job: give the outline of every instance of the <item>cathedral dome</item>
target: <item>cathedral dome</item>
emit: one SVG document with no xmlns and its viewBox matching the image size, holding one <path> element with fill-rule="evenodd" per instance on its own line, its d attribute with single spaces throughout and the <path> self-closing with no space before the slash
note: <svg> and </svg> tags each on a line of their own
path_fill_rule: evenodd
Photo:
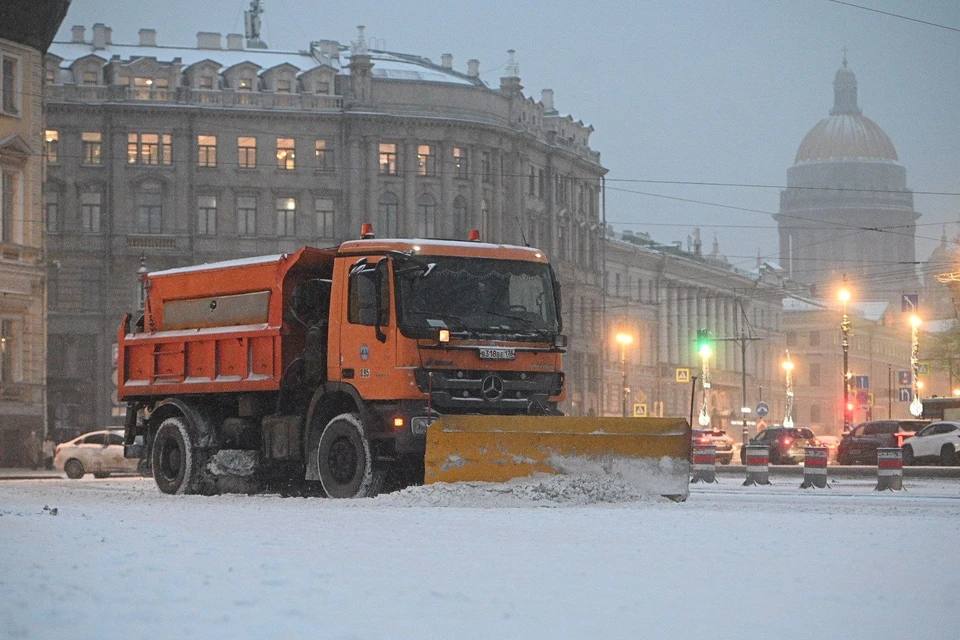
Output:
<svg viewBox="0 0 960 640">
<path fill-rule="evenodd" d="M 854 73 L 847 68 L 847 62 L 844 57 L 843 66 L 837 71 L 834 81 L 835 102 L 829 116 L 816 124 L 806 135 L 801 143 L 795 158 L 795 164 L 810 162 L 838 160 L 868 160 L 897 161 L 898 157 L 894 146 L 888 135 L 873 121 L 862 114 L 857 104 L 857 82 Z"/>
</svg>

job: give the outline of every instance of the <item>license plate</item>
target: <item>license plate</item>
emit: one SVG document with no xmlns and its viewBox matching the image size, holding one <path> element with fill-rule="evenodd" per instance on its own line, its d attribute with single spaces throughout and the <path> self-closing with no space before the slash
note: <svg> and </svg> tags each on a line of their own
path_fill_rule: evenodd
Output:
<svg viewBox="0 0 960 640">
<path fill-rule="evenodd" d="M 492 360 L 511 360 L 515 359 L 515 350 L 511 348 L 479 348 L 479 354 L 481 359 Z"/>
</svg>

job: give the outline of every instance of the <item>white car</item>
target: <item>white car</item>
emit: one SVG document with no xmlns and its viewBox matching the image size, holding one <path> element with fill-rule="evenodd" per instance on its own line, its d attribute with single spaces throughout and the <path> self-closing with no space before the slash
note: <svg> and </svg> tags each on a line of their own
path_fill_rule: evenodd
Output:
<svg viewBox="0 0 960 640">
<path fill-rule="evenodd" d="M 54 467 L 63 472 L 71 479 L 78 479 L 87 473 L 93 473 L 96 478 L 104 478 L 115 472 L 132 473 L 137 471 L 139 459 L 124 459 L 123 432 L 115 430 L 100 430 L 84 434 L 72 440 L 60 444 L 55 448 Z"/>
<path fill-rule="evenodd" d="M 943 421 L 933 423 L 925 427 L 914 436 L 905 440 L 902 447 L 903 463 L 907 465 L 919 461 L 936 461 L 945 466 L 960 464 L 960 423 Z"/>
</svg>

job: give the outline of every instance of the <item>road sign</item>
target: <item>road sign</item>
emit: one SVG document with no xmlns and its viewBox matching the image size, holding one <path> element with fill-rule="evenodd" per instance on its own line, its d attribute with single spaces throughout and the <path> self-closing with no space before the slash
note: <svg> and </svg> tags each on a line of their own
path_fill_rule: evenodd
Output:
<svg viewBox="0 0 960 640">
<path fill-rule="evenodd" d="M 769 405 L 765 402 L 762 401 L 757 404 L 756 409 L 756 414 L 761 418 L 766 416 L 769 412 Z"/>
<path fill-rule="evenodd" d="M 898 402 L 910 402 L 912 399 L 912 389 L 908 387 L 900 387 L 898 390 Z"/>
<path fill-rule="evenodd" d="M 647 403 L 633 403 L 633 417 L 647 417 Z"/>
<path fill-rule="evenodd" d="M 904 313 L 911 313 L 917 311 L 919 304 L 919 294 L 902 294 L 901 299 L 901 311 Z"/>
<path fill-rule="evenodd" d="M 869 376 L 863 375 L 859 375 L 857 376 L 853 376 L 853 384 L 854 388 L 859 389 L 870 389 L 869 380 Z"/>
<path fill-rule="evenodd" d="M 912 376 L 910 370 L 898 370 L 897 373 L 898 384 L 902 387 L 907 386 L 912 384 Z"/>
<path fill-rule="evenodd" d="M 675 373 L 675 379 L 677 383 L 690 383 L 690 368 L 676 368 Z"/>
<path fill-rule="evenodd" d="M 918 364 L 918 374 L 925 375 L 929 373 L 929 366 L 928 364 L 924 364 L 920 363 L 922 364 Z"/>
</svg>

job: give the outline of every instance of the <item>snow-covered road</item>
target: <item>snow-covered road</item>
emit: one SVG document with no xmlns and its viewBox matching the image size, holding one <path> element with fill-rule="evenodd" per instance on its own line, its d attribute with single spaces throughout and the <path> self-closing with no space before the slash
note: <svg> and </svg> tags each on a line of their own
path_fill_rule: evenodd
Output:
<svg viewBox="0 0 960 640">
<path fill-rule="evenodd" d="M 693 492 L 686 504 L 638 500 L 608 487 L 537 481 L 514 485 L 418 488 L 370 500 L 336 501 L 272 496 L 175 497 L 158 494 L 151 481 L 133 478 L 95 481 L 6 481 L 0 485 L 0 638 L 542 638 L 944 638 L 957 638 L 956 604 L 960 586 L 960 481 L 913 480 L 907 493 L 874 494 L 869 480 L 837 481 L 833 489 L 805 493 L 786 480 L 767 488 L 742 488 L 732 479 Z"/>
</svg>

